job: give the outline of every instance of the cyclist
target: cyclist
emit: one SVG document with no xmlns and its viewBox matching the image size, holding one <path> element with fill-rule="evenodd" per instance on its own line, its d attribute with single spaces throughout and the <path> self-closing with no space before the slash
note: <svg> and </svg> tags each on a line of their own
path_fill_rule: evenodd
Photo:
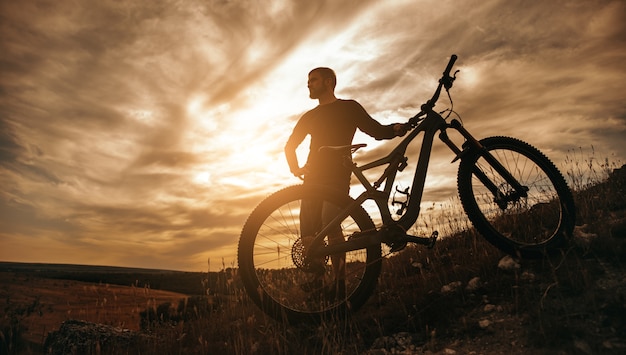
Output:
<svg viewBox="0 0 626 355">
<path fill-rule="evenodd" d="M 309 98 L 318 100 L 319 105 L 302 115 L 296 124 L 285 146 L 284 150 L 290 170 L 295 176 L 304 178 L 304 185 L 320 185 L 336 190 L 338 194 L 348 194 L 351 174 L 350 167 L 344 164 L 344 156 L 350 156 L 350 146 L 357 128 L 378 140 L 387 139 L 405 135 L 408 127 L 401 123 L 383 125 L 371 117 L 357 101 L 340 99 L 335 96 L 336 76 L 332 69 L 319 66 L 308 73 Z M 309 247 L 313 237 L 320 228 L 325 216 L 333 216 L 333 211 L 313 200 L 311 201 L 302 201 L 300 216 L 302 242 L 305 249 Z M 333 296 L 340 297 L 345 296 L 345 255 L 331 255 L 335 284 L 326 290 Z M 302 287 L 306 290 L 312 290 L 322 286 L 324 260 L 308 261 L 309 270 L 313 275 L 313 279 Z M 311 137 L 307 162 L 301 167 L 298 161 L 296 151 L 307 135 Z M 329 243 L 338 242 L 344 238 L 339 228 L 328 235 Z M 319 148 L 326 146 L 344 147 L 339 151 Z"/>
</svg>

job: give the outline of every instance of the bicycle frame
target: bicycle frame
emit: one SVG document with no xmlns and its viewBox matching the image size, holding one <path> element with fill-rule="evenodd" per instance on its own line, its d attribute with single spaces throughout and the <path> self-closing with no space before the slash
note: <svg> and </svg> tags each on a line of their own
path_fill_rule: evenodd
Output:
<svg viewBox="0 0 626 355">
<path fill-rule="evenodd" d="M 353 202 L 346 207 L 330 222 L 319 232 L 315 239 L 323 239 L 327 234 L 347 217 L 352 209 L 368 200 L 373 200 L 380 211 L 383 225 L 379 230 L 362 233 L 358 238 L 350 239 L 344 243 L 335 244 L 311 249 L 313 255 L 320 253 L 326 255 L 354 250 L 382 242 L 381 230 L 386 226 L 399 226 L 406 232 L 416 221 L 420 212 L 420 205 L 429 162 L 435 135 L 440 131 L 439 138 L 445 142 L 457 155 L 462 151 L 447 137 L 446 128 L 453 128 L 463 134 L 464 130 L 459 130 L 454 124 L 448 124 L 442 116 L 432 110 L 388 155 L 372 162 L 359 166 L 355 163 L 351 163 L 353 173 L 365 189 Z M 397 173 L 402 170 L 407 160 L 405 154 L 408 147 L 415 138 L 423 131 L 424 135 L 414 176 L 406 211 L 398 221 L 393 220 L 390 209 L 387 205 Z M 372 168 L 388 165 L 376 182 L 372 183 L 365 177 L 364 172 Z M 430 239 L 415 237 L 415 242 L 428 243 Z M 378 189 L 384 181 L 384 190 Z"/>
<path fill-rule="evenodd" d="M 359 167 L 354 163 L 352 170 L 354 174 L 366 190 L 354 200 L 356 204 L 361 204 L 369 199 L 374 200 L 380 210 L 383 225 L 394 223 L 407 230 L 416 222 L 420 212 L 420 205 L 435 134 L 450 127 L 439 114 L 431 113 L 385 157 Z M 407 205 L 406 211 L 398 221 L 393 220 L 388 206 L 388 202 L 397 173 L 407 160 L 405 156 L 406 151 L 411 142 L 423 131 L 424 135 Z M 364 175 L 364 171 L 386 165 L 387 167 L 380 178 L 374 184 L 370 183 Z M 377 189 L 384 180 L 385 185 L 382 191 Z"/>
<path fill-rule="evenodd" d="M 453 162 L 463 158 L 464 154 L 469 151 L 478 150 L 487 163 L 507 181 L 515 189 L 514 193 L 503 194 L 496 185 L 477 168 L 472 171 L 479 180 L 494 196 L 494 201 L 504 209 L 507 203 L 526 196 L 527 189 L 518 182 L 462 125 L 458 120 L 454 119 L 449 123 L 438 113 L 433 110 L 443 87 L 449 90 L 455 78 L 448 76 L 456 58 L 453 54 L 432 98 L 423 105 L 421 111 L 407 122 L 413 129 L 387 156 L 358 167 L 348 156 L 346 162 L 351 165 L 351 170 L 365 190 L 347 206 L 315 236 L 314 246 L 307 253 L 314 257 L 323 256 L 360 249 L 383 242 L 384 234 L 394 228 L 400 228 L 404 235 L 403 241 L 432 245 L 433 239 L 406 235 L 406 231 L 418 220 L 429 162 L 435 135 L 439 132 L 439 139 L 447 145 L 455 155 Z M 349 238 L 343 243 L 324 245 L 321 241 L 348 216 L 353 208 L 363 204 L 367 200 L 374 200 L 381 215 L 382 226 L 376 230 L 359 232 L 358 238 Z M 423 131 L 424 135 L 405 213 L 396 221 L 392 218 L 388 203 L 397 173 L 403 170 L 407 161 L 405 154 L 410 143 Z M 365 176 L 364 171 L 387 165 L 379 179 L 372 184 Z M 465 140 L 460 149 L 448 136 L 447 129 L 455 129 Z M 384 181 L 384 190 L 378 190 Z"/>
</svg>

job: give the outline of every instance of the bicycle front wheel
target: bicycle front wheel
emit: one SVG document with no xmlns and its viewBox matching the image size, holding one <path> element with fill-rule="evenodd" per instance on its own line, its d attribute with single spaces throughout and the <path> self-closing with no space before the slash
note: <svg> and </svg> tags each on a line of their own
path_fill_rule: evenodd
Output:
<svg viewBox="0 0 626 355">
<path fill-rule="evenodd" d="M 490 137 L 480 141 L 484 149 L 468 153 L 460 163 L 457 182 L 459 194 L 463 207 L 474 226 L 489 242 L 508 254 L 525 258 L 538 258 L 562 248 L 572 235 L 575 221 L 575 208 L 572 195 L 563 176 L 552 162 L 542 153 L 534 147 L 518 139 L 506 137 Z M 516 188 L 510 184 L 485 157 L 486 153 L 492 155 L 521 186 Z"/>
<path fill-rule="evenodd" d="M 332 255 L 322 260 L 322 271 L 313 274 L 305 261 L 305 245 L 302 239 L 300 221 L 300 211 L 304 201 L 320 200 L 326 208 L 334 208 L 337 212 L 353 201 L 349 196 L 342 196 L 330 190 L 325 189 L 309 188 L 300 185 L 288 187 L 271 195 L 261 202 L 251 214 L 243 227 L 238 248 L 238 259 L 240 276 L 250 298 L 265 312 L 276 319 L 293 323 L 305 320 L 319 321 L 328 317 L 341 316 L 362 306 L 374 290 L 381 268 L 381 245 L 376 245 L 338 255 Z M 348 238 L 358 232 L 375 229 L 372 220 L 361 206 L 355 206 L 341 223 L 342 236 Z M 336 285 L 338 265 L 332 263 L 341 263 L 343 267 L 342 277 L 345 281 L 345 292 L 332 292 L 328 285 Z M 327 237 L 324 243 L 341 243 L 336 240 L 329 241 Z"/>
</svg>

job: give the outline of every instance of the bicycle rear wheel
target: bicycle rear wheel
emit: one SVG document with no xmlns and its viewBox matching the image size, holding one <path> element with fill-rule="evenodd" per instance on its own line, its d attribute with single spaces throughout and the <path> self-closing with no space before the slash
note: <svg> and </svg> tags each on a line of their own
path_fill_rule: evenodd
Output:
<svg viewBox="0 0 626 355">
<path fill-rule="evenodd" d="M 341 209 L 353 200 L 348 196 L 342 196 L 330 190 L 306 188 L 301 185 L 288 187 L 269 196 L 251 213 L 242 230 L 238 248 L 238 259 L 240 276 L 250 298 L 265 312 L 276 319 L 293 323 L 305 320 L 319 321 L 328 317 L 345 315 L 349 311 L 354 311 L 364 304 L 375 288 L 381 268 L 381 246 L 377 245 L 345 253 L 345 296 L 329 295 L 328 285 L 332 285 L 335 278 L 331 257 L 323 261 L 323 277 L 315 277 L 315 283 L 310 282 L 313 276 L 304 261 L 304 249 L 300 231 L 300 211 L 303 200 L 319 199 L 326 205 Z M 341 223 L 344 239 L 356 232 L 375 229 L 374 224 L 369 216 L 361 206 L 356 206 Z"/>
<path fill-rule="evenodd" d="M 572 195 L 563 176 L 549 159 L 533 146 L 514 138 L 504 137 L 490 137 L 480 141 L 486 151 L 477 150 L 466 155 L 462 160 L 459 167 L 457 184 L 461 202 L 469 218 L 477 230 L 491 243 L 508 254 L 525 258 L 538 258 L 555 251 L 564 246 L 572 235 L 575 221 L 575 208 Z M 484 157 L 486 152 L 491 154 L 521 185 L 526 192 L 520 196 L 518 191 L 508 183 Z M 497 188 L 497 192 L 492 191 L 477 177 L 482 174 Z"/>
</svg>

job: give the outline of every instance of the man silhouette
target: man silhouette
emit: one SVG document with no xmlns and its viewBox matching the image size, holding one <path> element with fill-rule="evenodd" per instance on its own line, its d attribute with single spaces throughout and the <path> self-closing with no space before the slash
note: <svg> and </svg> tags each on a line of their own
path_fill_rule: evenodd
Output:
<svg viewBox="0 0 626 355">
<path fill-rule="evenodd" d="M 318 185 L 335 190 L 339 194 L 349 194 L 351 170 L 344 162 L 345 156 L 350 156 L 350 146 L 357 128 L 367 134 L 377 139 L 389 139 L 406 134 L 408 128 L 403 124 L 383 125 L 371 117 L 361 105 L 354 100 L 339 99 L 335 96 L 336 76 L 332 68 L 318 67 L 308 73 L 309 98 L 318 100 L 319 105 L 302 115 L 296 124 L 285 146 L 284 150 L 290 170 L 296 177 L 303 177 L 305 186 Z M 320 229 L 323 222 L 332 217 L 335 211 L 315 200 L 304 200 L 301 205 L 300 218 L 302 243 L 305 249 L 310 246 L 313 237 Z M 345 297 L 345 254 L 331 256 L 335 280 L 335 288 L 330 291 L 337 297 Z M 324 269 L 324 260 L 308 262 L 309 270 L 314 276 L 312 281 L 302 287 L 308 291 L 321 286 Z M 307 161 L 303 166 L 299 165 L 296 150 L 308 134 L 311 137 Z M 328 242 L 332 244 L 343 240 L 343 233 L 339 228 L 328 234 Z M 320 149 L 327 146 L 342 146 L 343 151 Z"/>
</svg>

